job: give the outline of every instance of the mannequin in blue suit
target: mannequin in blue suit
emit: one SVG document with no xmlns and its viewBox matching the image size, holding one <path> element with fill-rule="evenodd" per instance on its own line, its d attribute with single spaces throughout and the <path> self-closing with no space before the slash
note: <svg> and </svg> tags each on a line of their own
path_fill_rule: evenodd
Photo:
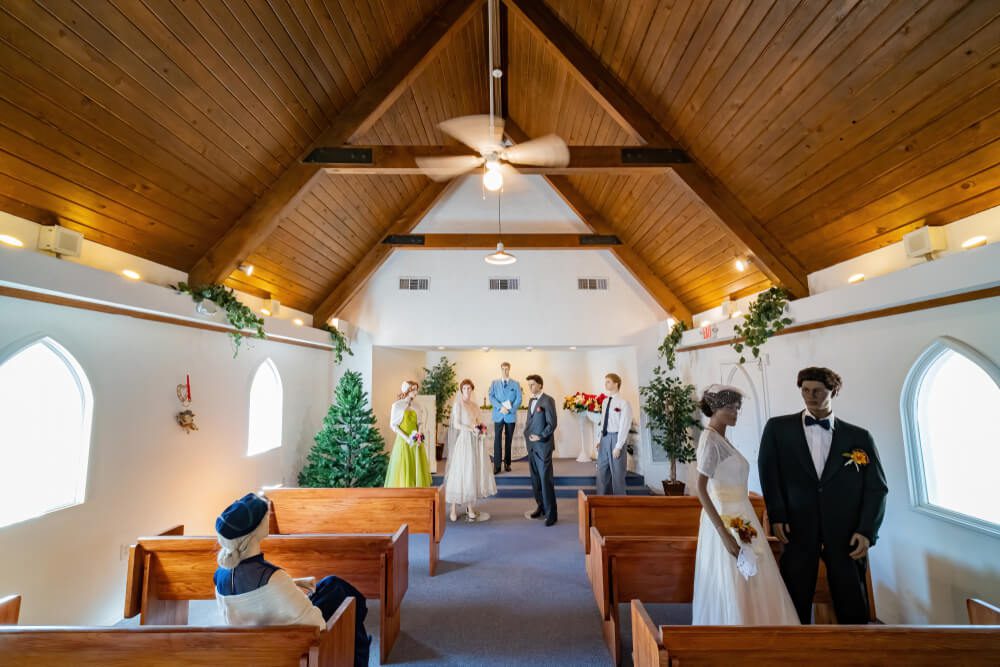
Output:
<svg viewBox="0 0 1000 667">
<path fill-rule="evenodd" d="M 491 383 L 489 391 L 489 399 L 492 406 L 492 414 L 494 425 L 494 453 L 493 460 L 494 474 L 500 473 L 501 457 L 503 452 L 504 468 L 508 473 L 511 469 L 511 452 L 513 435 L 518 410 L 522 401 L 522 391 L 519 383 L 510 378 L 510 363 L 505 361 L 501 365 L 501 378 L 495 380 Z M 509 409 L 504 405 L 505 401 L 510 403 Z M 502 452 L 500 448 L 503 441 L 504 447 Z"/>
</svg>

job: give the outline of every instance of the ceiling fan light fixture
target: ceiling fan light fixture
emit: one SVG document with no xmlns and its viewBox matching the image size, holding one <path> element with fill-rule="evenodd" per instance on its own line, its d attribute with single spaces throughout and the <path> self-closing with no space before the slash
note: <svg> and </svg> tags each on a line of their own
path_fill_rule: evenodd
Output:
<svg viewBox="0 0 1000 667">
<path fill-rule="evenodd" d="M 492 163 L 498 166 L 495 168 L 491 168 L 491 163 L 487 162 L 486 169 L 483 176 L 483 184 L 486 190 L 493 192 L 499 191 L 503 185 L 503 177 L 498 163 Z"/>
<path fill-rule="evenodd" d="M 494 265 L 509 265 L 515 263 L 517 260 L 515 256 L 505 251 L 504 246 L 502 242 L 498 242 L 496 252 L 488 255 L 485 257 L 485 261 L 489 264 Z"/>
</svg>

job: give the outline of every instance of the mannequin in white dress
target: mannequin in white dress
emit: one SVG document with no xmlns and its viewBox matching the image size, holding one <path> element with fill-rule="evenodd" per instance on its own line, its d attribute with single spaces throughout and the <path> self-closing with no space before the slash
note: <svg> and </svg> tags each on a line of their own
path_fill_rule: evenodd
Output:
<svg viewBox="0 0 1000 667">
<path fill-rule="evenodd" d="M 700 408 L 711 420 L 701 435 L 697 451 L 698 484 L 697 493 L 703 507 L 698 538 L 693 599 L 693 625 L 799 625 L 799 620 L 762 529 L 748 498 L 749 461 L 724 437 L 728 426 L 735 426 L 743 398 L 738 388 L 713 384 L 703 395 Z M 756 533 L 748 542 L 738 538 L 727 524 L 734 518 L 747 522 Z M 749 576 L 741 572 L 738 561 L 746 572 L 757 571 Z"/>
<path fill-rule="evenodd" d="M 474 384 L 468 379 L 462 381 L 459 395 L 456 399 L 451 411 L 452 425 L 458 434 L 449 454 L 445 476 L 446 501 L 451 503 L 450 519 L 457 521 L 459 503 L 467 506 L 467 518 L 469 522 L 486 521 L 491 517 L 487 512 L 475 512 L 474 505 L 478 500 L 496 494 L 497 490 L 492 466 L 485 448 L 485 444 L 479 407 L 473 397 Z"/>
</svg>

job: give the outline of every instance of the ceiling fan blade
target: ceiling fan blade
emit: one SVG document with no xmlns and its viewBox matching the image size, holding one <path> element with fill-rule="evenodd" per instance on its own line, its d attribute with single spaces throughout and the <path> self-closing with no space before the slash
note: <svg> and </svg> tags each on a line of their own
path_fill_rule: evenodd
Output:
<svg viewBox="0 0 1000 667">
<path fill-rule="evenodd" d="M 489 122 L 489 115 L 472 115 L 453 118 L 439 123 L 439 128 L 445 133 L 459 141 L 483 154 L 499 150 L 502 142 L 504 122 L 502 118 L 495 118 L 494 123 L 494 132 L 491 137 Z"/>
<path fill-rule="evenodd" d="M 503 158 L 512 163 L 540 166 L 560 167 L 567 166 L 570 161 L 569 149 L 563 139 L 554 134 L 550 134 L 509 147 L 504 152 Z"/>
<path fill-rule="evenodd" d="M 481 165 L 484 161 L 483 157 L 472 155 L 466 156 L 435 156 L 415 157 L 415 161 L 419 168 L 431 179 L 437 181 L 446 181 Z"/>
</svg>

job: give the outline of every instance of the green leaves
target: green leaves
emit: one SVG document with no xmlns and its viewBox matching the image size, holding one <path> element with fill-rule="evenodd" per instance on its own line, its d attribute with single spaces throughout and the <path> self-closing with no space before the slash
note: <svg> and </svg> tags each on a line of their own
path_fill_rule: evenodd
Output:
<svg viewBox="0 0 1000 667">
<path fill-rule="evenodd" d="M 424 368 L 425 375 L 419 389 L 420 394 L 435 394 L 435 399 L 438 424 L 446 423 L 449 412 L 447 403 L 458 389 L 455 370 L 456 364 L 448 361 L 446 357 L 442 357 L 431 369 Z"/>
<path fill-rule="evenodd" d="M 789 294 L 784 288 L 772 287 L 759 295 L 755 301 L 750 304 L 747 314 L 742 323 L 735 325 L 734 330 L 735 338 L 744 340 L 730 344 L 732 349 L 740 355 L 739 363 L 745 363 L 746 358 L 743 353 L 748 346 L 754 358 L 759 358 L 760 347 L 771 337 L 792 323 L 791 319 L 785 316 Z"/>
<path fill-rule="evenodd" d="M 212 301 L 225 311 L 227 322 L 238 331 L 228 333 L 234 345 L 234 359 L 237 355 L 244 336 L 243 330 L 253 330 L 253 338 L 265 339 L 264 323 L 263 318 L 258 316 L 247 306 L 238 300 L 233 289 L 219 284 L 215 284 L 193 287 L 183 281 L 172 287 L 179 293 L 188 293 L 196 304 L 206 300 Z"/>
<path fill-rule="evenodd" d="M 344 334 L 336 328 L 324 323 L 319 329 L 326 331 L 330 334 L 332 342 L 334 346 L 335 364 L 338 365 L 342 362 L 344 354 L 353 356 L 353 352 L 349 346 L 349 342 L 345 334 Z"/>
<path fill-rule="evenodd" d="M 343 376 L 337 386 L 334 399 L 323 422 L 323 426 L 314 438 L 315 444 L 307 458 L 307 464 L 300 473 L 298 480 L 300 486 L 349 488 L 354 487 L 377 487 L 384 483 L 388 462 L 384 440 L 376 424 L 376 419 L 368 404 L 368 394 L 362 389 L 362 374 L 349 370 Z"/>
<path fill-rule="evenodd" d="M 680 343 L 683 333 L 687 328 L 686 324 L 682 321 L 677 321 L 659 346 L 658 351 L 660 358 L 665 358 L 668 367 L 671 371 L 675 369 L 676 355 L 676 348 Z"/>
<path fill-rule="evenodd" d="M 696 455 L 690 428 L 698 423 L 695 416 L 698 406 L 694 385 L 684 383 L 678 378 L 670 376 L 662 367 L 658 366 L 653 369 L 653 377 L 649 384 L 640 387 L 640 393 L 643 403 L 642 408 L 647 417 L 653 442 L 661 447 L 666 453 L 671 462 L 671 479 L 676 480 L 676 463 L 692 462 Z"/>
</svg>

